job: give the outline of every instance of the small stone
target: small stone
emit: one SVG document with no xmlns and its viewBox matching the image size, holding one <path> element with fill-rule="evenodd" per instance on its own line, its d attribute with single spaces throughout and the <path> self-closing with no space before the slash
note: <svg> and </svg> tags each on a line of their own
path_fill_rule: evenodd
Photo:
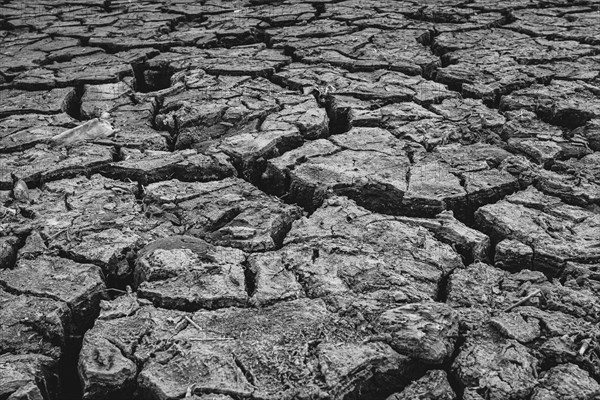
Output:
<svg viewBox="0 0 600 400">
<path fill-rule="evenodd" d="M 29 190 L 27 185 L 25 181 L 16 176 L 17 175 L 12 174 L 13 183 L 12 196 L 17 203 L 23 203 L 28 204 L 30 200 L 29 195 Z"/>
</svg>

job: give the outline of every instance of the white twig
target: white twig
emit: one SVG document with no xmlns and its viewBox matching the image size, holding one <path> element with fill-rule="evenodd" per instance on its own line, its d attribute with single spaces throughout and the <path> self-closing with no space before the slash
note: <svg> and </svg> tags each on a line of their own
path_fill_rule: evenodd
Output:
<svg viewBox="0 0 600 400">
<path fill-rule="evenodd" d="M 190 318 L 188 316 L 184 316 L 185 319 L 197 329 L 198 329 L 198 331 L 202 332 L 202 328 L 195 322 Z"/>
<path fill-rule="evenodd" d="M 578 352 L 580 356 L 583 356 L 587 350 L 591 342 L 591 339 L 589 338 L 582 340 L 582 345 Z"/>
<path fill-rule="evenodd" d="M 502 311 L 507 312 L 514 308 L 523 304 L 533 297 L 537 296 L 541 293 L 541 289 L 536 289 L 528 295 L 515 303 Z"/>
</svg>

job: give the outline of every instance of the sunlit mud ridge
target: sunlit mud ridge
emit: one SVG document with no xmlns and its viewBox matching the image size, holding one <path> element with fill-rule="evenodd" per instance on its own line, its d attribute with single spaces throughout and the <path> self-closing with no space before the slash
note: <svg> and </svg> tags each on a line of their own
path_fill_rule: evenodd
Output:
<svg viewBox="0 0 600 400">
<path fill-rule="evenodd" d="M 231 0 L 83 0 L 29 1 L 3 0 L 0 7 L 0 400 L 600 400 L 600 0 L 463 0 L 426 1 L 368 0 Z"/>
</svg>

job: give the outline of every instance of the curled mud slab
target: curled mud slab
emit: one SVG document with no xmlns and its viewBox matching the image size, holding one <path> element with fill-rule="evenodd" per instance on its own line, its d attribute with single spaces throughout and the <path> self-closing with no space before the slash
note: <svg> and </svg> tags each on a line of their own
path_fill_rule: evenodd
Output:
<svg viewBox="0 0 600 400">
<path fill-rule="evenodd" d="M 471 1 L 363 0 L 259 0 L 29 1 L 5 0 L 0 9 L 0 400 L 309 400 L 600 400 L 600 21 L 600 3 L 594 0 L 475 0 Z"/>
</svg>

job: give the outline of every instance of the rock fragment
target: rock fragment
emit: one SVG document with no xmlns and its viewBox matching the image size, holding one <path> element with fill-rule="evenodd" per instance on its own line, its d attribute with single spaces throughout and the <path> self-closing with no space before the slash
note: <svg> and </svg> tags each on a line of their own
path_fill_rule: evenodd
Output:
<svg viewBox="0 0 600 400">
<path fill-rule="evenodd" d="M 577 128 L 572 132 L 575 134 L 579 134 L 588 140 L 588 143 L 591 149 L 595 151 L 600 151 L 600 119 L 591 119 L 582 126 Z"/>
<path fill-rule="evenodd" d="M 226 155 L 218 152 L 205 154 L 199 153 L 195 150 L 187 150 L 171 152 L 153 150 L 121 149 L 120 153 L 122 160 L 111 163 L 102 170 L 105 175 L 119 180 L 128 179 L 139 182 L 146 185 L 171 178 L 175 178 L 186 181 L 207 181 L 223 179 L 227 177 L 236 176 L 237 172 Z"/>
<path fill-rule="evenodd" d="M 472 388 L 491 399 L 515 399 L 529 397 L 537 383 L 535 376 L 538 366 L 538 362 L 529 349 L 513 340 L 489 341 L 473 338 L 466 341 L 452 365 L 452 371 L 457 377 L 463 387 Z"/>
<path fill-rule="evenodd" d="M 104 146 L 93 144 L 87 144 L 70 148 L 56 148 L 43 144 L 39 144 L 32 148 L 3 155 L 3 168 L 0 172 L 0 188 L 10 188 L 12 181 L 9 174 L 13 173 L 27 183 L 37 184 L 48 181 L 65 178 L 72 178 L 82 174 L 95 172 L 102 166 L 107 164 L 113 160 L 111 149 Z"/>
<path fill-rule="evenodd" d="M 437 239 L 454 247 L 464 258 L 466 265 L 473 261 L 485 261 L 489 258 L 491 242 L 488 236 L 475 229 L 470 228 L 458 220 L 449 212 L 444 212 L 437 215 L 435 219 L 407 217 L 395 217 L 400 221 L 412 225 L 422 226 L 432 232 Z M 495 251 L 498 252 L 498 246 Z"/>
<path fill-rule="evenodd" d="M 451 308 L 442 303 L 415 303 L 387 310 L 380 316 L 378 322 L 381 326 L 383 332 L 389 332 L 390 338 L 388 343 L 395 351 L 428 364 L 440 365 L 450 359 L 454 350 L 455 339 L 458 333 L 458 319 Z"/>
<path fill-rule="evenodd" d="M 83 331 L 92 324 L 95 317 L 98 313 L 100 299 L 104 297 L 106 288 L 102 277 L 100 268 L 94 265 L 80 264 L 70 260 L 51 256 L 42 256 L 32 259 L 20 259 L 14 269 L 0 271 L 0 285 L 8 291 L 44 298 L 60 300 L 70 307 L 73 326 L 68 329 L 73 332 Z"/>
<path fill-rule="evenodd" d="M 531 268 L 533 261 L 534 253 L 531 247 L 517 240 L 509 239 L 505 239 L 496 244 L 495 265 L 503 269 L 511 271 L 517 271 L 526 268 Z"/>
<path fill-rule="evenodd" d="M 545 195 L 532 187 L 526 190 L 510 196 L 494 204 L 481 207 L 476 213 L 475 219 L 478 226 L 481 230 L 488 233 L 493 240 L 512 239 L 517 240 L 526 245 L 532 247 L 534 254 L 532 262 L 534 268 L 554 274 L 561 271 L 567 261 L 581 261 L 592 262 L 600 257 L 594 244 L 598 239 L 596 234 L 599 221 L 596 214 L 581 208 L 564 204 L 559 198 Z M 525 251 L 522 262 L 527 266 L 527 258 L 531 259 L 531 254 Z"/>
<path fill-rule="evenodd" d="M 600 174 L 600 170 L 597 163 L 600 158 L 597 152 L 578 159 L 574 157 L 564 161 L 556 161 L 552 166 L 552 171 L 540 171 L 537 182 L 535 186 L 541 191 L 549 195 L 558 197 L 566 203 L 582 207 L 589 207 L 600 203 L 600 188 L 599 184 Z"/>
<path fill-rule="evenodd" d="M 295 206 L 287 205 L 275 198 L 267 195 L 248 183 L 237 178 L 228 178 L 220 181 L 206 182 L 183 182 L 176 180 L 163 181 L 149 185 L 146 189 L 146 202 L 160 206 L 174 205 L 172 210 L 178 217 L 183 225 L 187 227 L 187 234 L 205 239 L 215 245 L 232 246 L 247 251 L 255 251 L 270 250 L 280 246 L 293 220 L 300 216 L 300 210 Z"/>
<path fill-rule="evenodd" d="M 541 118 L 554 124 L 571 128 L 575 128 L 583 126 L 589 121 L 598 117 L 600 110 L 600 104 L 597 99 L 598 88 L 591 83 L 554 80 L 548 86 L 537 84 L 514 92 L 502 98 L 500 106 L 500 110 L 526 110 L 534 112 Z"/>
<path fill-rule="evenodd" d="M 600 386 L 597 381 L 590 377 L 588 373 L 575 365 L 569 363 L 556 366 L 549 370 L 545 374 L 541 379 L 540 386 L 535 389 L 531 398 L 532 400 L 561 399 L 580 399 L 593 398 L 600 395 Z"/>
<path fill-rule="evenodd" d="M 432 370 L 422 377 L 409 385 L 406 389 L 387 398 L 387 400 L 425 400 L 427 399 L 452 400 L 456 399 L 456 395 L 449 383 L 445 372 L 441 370 Z"/>
<path fill-rule="evenodd" d="M 515 313 L 503 313 L 490 319 L 490 324 L 503 334 L 507 338 L 516 340 L 523 344 L 531 342 L 541 336 L 541 329 L 538 320 L 525 320 L 521 314 Z"/>
<path fill-rule="evenodd" d="M 541 121 L 530 111 L 518 110 L 520 111 L 509 111 L 505 113 L 509 120 L 502 129 L 501 136 L 507 141 L 507 149 L 512 152 L 524 154 L 537 163 L 547 168 L 557 161 L 572 158 L 579 158 L 583 157 L 591 152 L 588 146 L 587 141 L 582 135 L 573 135 L 570 139 L 560 128 Z"/>
<path fill-rule="evenodd" d="M 0 395 L 9 399 L 43 399 L 43 394 L 52 396 L 56 395 L 57 387 L 57 377 L 52 372 L 56 367 L 57 362 L 49 357 L 33 354 L 16 355 L 8 354 L 4 354 L 0 356 Z"/>
<path fill-rule="evenodd" d="M 61 88 L 47 91 L 31 92 L 19 90 L 11 90 L 3 92 L 2 100 L 0 98 L 0 117 L 4 118 L 12 115 L 19 114 L 35 113 L 40 114 L 58 114 L 62 112 L 72 112 L 73 100 L 76 97 L 74 88 Z"/>
<path fill-rule="evenodd" d="M 109 396 L 118 396 L 131 395 L 134 388 L 136 375 L 138 371 L 135 360 L 146 361 L 148 356 L 153 352 L 152 347 L 158 345 L 158 341 L 166 339 L 177 332 L 176 321 L 183 316 L 175 311 L 168 312 L 146 308 L 120 318 L 114 319 L 100 319 L 96 322 L 94 327 L 85 334 L 78 363 L 78 372 L 83 388 L 83 399 L 100 399 Z M 140 353 L 138 358 L 133 358 L 136 350 Z"/>
<path fill-rule="evenodd" d="M 100 118 L 104 115 L 108 114 L 125 105 L 133 103 L 132 98 L 134 94 L 131 85 L 125 82 L 121 81 L 117 83 L 110 83 L 98 85 L 84 85 L 83 89 L 83 93 L 81 97 L 80 113 L 82 118 L 89 120 L 96 118 Z"/>
<path fill-rule="evenodd" d="M 0 325 L 0 350 L 2 354 L 8 353 L 15 354 L 40 354 L 58 361 L 65 345 L 68 324 L 71 320 L 70 311 L 67 305 L 60 301 L 47 298 L 29 296 L 25 294 L 15 295 L 0 289 L 0 314 L 2 323 Z"/>
<path fill-rule="evenodd" d="M 211 309 L 235 306 L 246 306 L 247 300 L 246 285 L 243 264 L 245 260 L 244 253 L 239 250 L 211 245 L 200 239 L 183 236 L 175 236 L 152 242 L 140 251 L 135 270 L 135 282 L 139 297 L 151 299 L 157 307 L 185 310 Z"/>
<path fill-rule="evenodd" d="M 387 130 L 379 128 L 354 128 L 346 133 L 332 136 L 328 143 L 324 141 L 308 143 L 290 153 L 269 161 L 263 178 L 280 192 L 289 184 L 289 198 L 311 211 L 317 208 L 331 193 L 350 197 L 366 208 L 386 214 L 430 217 L 446 210 L 452 210 L 460 219 L 472 218 L 472 212 L 482 205 L 496 201 L 520 188 L 518 180 L 510 174 L 498 169 L 502 161 L 510 156 L 508 152 L 494 145 L 476 144 L 467 146 L 456 144 L 440 146 L 430 153 L 417 146 L 416 152 L 409 141 L 398 139 Z"/>
<path fill-rule="evenodd" d="M 141 101 L 134 104 L 126 104 L 112 111 L 108 120 L 112 125 L 114 129 L 114 133 L 109 139 L 102 142 L 103 143 L 137 149 L 163 151 L 168 149 L 170 136 L 164 132 L 156 130 L 153 121 L 156 108 L 156 104 L 151 102 Z"/>
<path fill-rule="evenodd" d="M 364 128 L 351 131 L 346 134 L 336 136 L 332 141 L 341 150 L 328 156 L 307 158 L 306 162 L 295 167 L 290 173 L 290 197 L 296 202 L 311 210 L 315 209 L 323 202 L 329 191 L 356 199 L 362 205 L 372 207 L 377 211 L 392 211 L 401 208 L 402 200 L 407 189 L 406 176 L 410 167 L 408 155 L 403 149 L 405 143 L 392 136 L 389 132 L 374 128 Z"/>
</svg>

